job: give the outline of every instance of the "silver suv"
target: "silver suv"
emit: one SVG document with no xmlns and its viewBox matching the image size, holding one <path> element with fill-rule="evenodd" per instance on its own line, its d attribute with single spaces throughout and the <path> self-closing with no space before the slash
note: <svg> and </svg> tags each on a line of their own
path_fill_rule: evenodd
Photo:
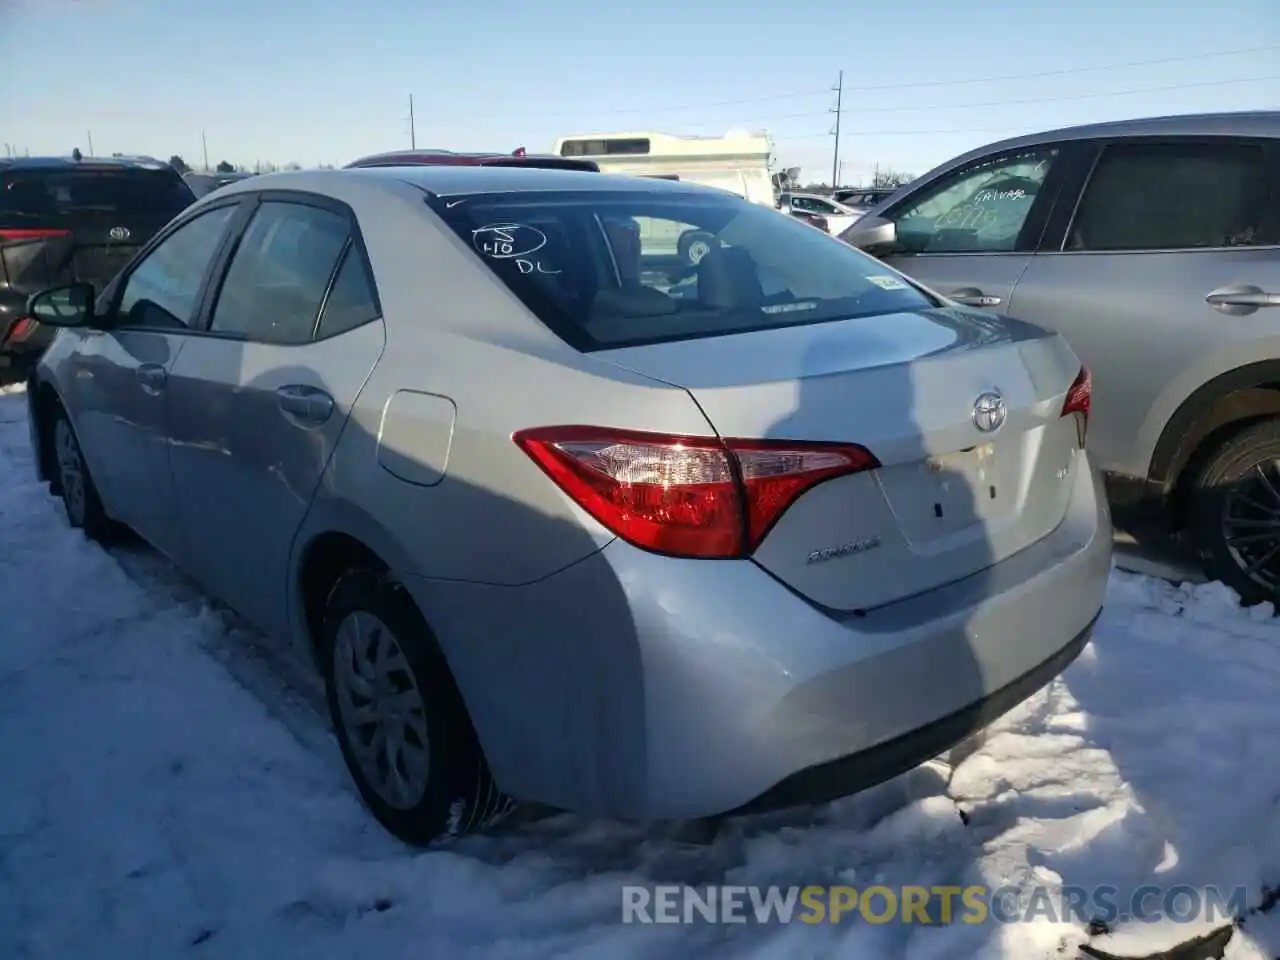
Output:
<svg viewBox="0 0 1280 960">
<path fill-rule="evenodd" d="M 1208 573 L 1231 585 L 1249 602 L 1280 596 L 1280 309 L 1280 278 L 1280 112 L 1241 112 L 1135 120 L 1077 127 L 1011 139 L 975 150 L 940 166 L 874 208 L 840 236 L 957 302 L 1019 317 L 1062 333 L 1094 374 L 1094 420 L 1089 445 L 1106 473 L 1118 523 L 1140 537 L 1175 532 L 1202 555 Z"/>
</svg>

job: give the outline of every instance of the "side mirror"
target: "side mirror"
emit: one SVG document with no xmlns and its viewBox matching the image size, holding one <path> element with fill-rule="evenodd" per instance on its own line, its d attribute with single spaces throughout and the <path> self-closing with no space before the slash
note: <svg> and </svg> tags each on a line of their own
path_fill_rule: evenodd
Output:
<svg viewBox="0 0 1280 960">
<path fill-rule="evenodd" d="M 892 247 L 897 244 L 896 223 L 879 216 L 866 216 L 856 221 L 840 234 L 840 239 L 859 249 L 866 251 L 879 248 Z"/>
<path fill-rule="evenodd" d="M 97 294 L 94 285 L 87 283 L 74 283 L 69 285 L 49 289 L 33 295 L 28 300 L 27 313 L 39 323 L 53 327 L 85 327 L 94 320 L 94 303 Z"/>
</svg>

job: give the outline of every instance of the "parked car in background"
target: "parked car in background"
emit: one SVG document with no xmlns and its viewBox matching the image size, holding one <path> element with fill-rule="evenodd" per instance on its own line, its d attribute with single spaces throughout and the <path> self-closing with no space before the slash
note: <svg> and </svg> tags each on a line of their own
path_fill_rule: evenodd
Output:
<svg viewBox="0 0 1280 960">
<path fill-rule="evenodd" d="M 1166 117 L 1084 126 L 1011 139 L 972 151 L 933 170 L 844 233 L 845 238 L 958 302 L 1015 315 L 1063 333 L 1095 375 L 1096 411 L 1091 448 L 1106 472 L 1120 521 L 1142 537 L 1173 532 L 1200 552 L 1207 570 L 1251 601 L 1280 599 L 1280 270 L 1280 111 Z"/>
<path fill-rule="evenodd" d="M 397 151 L 365 156 L 347 164 L 346 169 L 414 165 L 463 166 L 507 166 L 573 170 L 595 172 L 599 170 L 598 163 L 589 159 L 532 154 L 520 151 L 508 154 L 493 152 L 458 152 L 440 149 L 423 149 L 421 150 Z"/>
<path fill-rule="evenodd" d="M 830 226 L 826 218 L 818 214 L 808 212 L 791 207 L 783 212 L 811 226 L 824 232 L 831 233 Z"/>
<path fill-rule="evenodd" d="M 55 332 L 38 324 L 26 310 L 28 296 L 52 285 L 80 281 L 103 287 L 159 229 L 196 199 L 191 190 L 169 164 L 147 157 L 84 158 L 77 153 L 70 157 L 0 159 L 0 365 L 19 368 L 29 365 L 47 345 Z"/>
<path fill-rule="evenodd" d="M 1112 547 L 1107 505 L 1086 451 L 1090 380 L 1059 335 L 942 301 L 878 262 L 761 204 L 682 183 L 577 171 L 433 165 L 267 175 L 222 188 L 177 218 L 96 300 L 87 286 L 54 288 L 32 301 L 41 319 L 64 326 L 27 387 L 36 471 L 63 500 L 70 523 L 99 538 L 127 523 L 261 629 L 288 637 L 321 668 L 340 747 L 364 800 L 390 832 L 417 844 L 486 824 L 508 807 L 507 795 L 609 818 L 684 819 L 831 799 L 888 778 L 946 751 L 1055 677 L 1085 644 L 1104 597 Z M 715 241 L 694 267 L 665 247 L 645 248 L 643 220 L 693 227 Z"/>
<path fill-rule="evenodd" d="M 872 188 L 838 189 L 833 191 L 832 198 L 861 215 L 893 195 L 898 188 L 894 187 Z"/>
<path fill-rule="evenodd" d="M 831 199 L 811 194 L 795 193 L 781 193 L 778 198 L 777 204 L 779 210 L 793 215 L 797 213 L 822 218 L 829 233 L 838 234 L 854 223 L 861 214 Z"/>
<path fill-rule="evenodd" d="M 202 197 L 208 193 L 223 186 L 240 181 L 255 174 L 251 172 L 239 171 L 225 173 L 221 172 L 201 172 L 189 171 L 183 175 L 184 179 L 191 188 L 196 197 Z"/>
</svg>

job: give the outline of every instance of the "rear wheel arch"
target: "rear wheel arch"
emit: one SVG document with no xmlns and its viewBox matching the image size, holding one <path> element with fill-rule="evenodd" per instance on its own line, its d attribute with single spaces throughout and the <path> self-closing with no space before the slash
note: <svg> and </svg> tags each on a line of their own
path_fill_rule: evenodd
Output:
<svg viewBox="0 0 1280 960">
<path fill-rule="evenodd" d="M 318 658 L 321 629 L 326 604 L 332 591 L 342 576 L 352 569 L 363 568 L 382 573 L 390 573 L 390 566 L 374 550 L 355 537 L 336 531 L 329 531 L 313 538 L 303 550 L 297 580 L 303 623 L 309 641 L 312 655 Z"/>
<path fill-rule="evenodd" d="M 1185 518 L 1185 493 L 1190 479 L 1206 457 L 1232 434 L 1250 422 L 1269 417 L 1280 417 L 1280 360 L 1264 360 L 1228 371 L 1205 382 L 1185 399 L 1165 425 L 1154 449 L 1147 476 L 1173 499 L 1177 520 Z"/>
</svg>

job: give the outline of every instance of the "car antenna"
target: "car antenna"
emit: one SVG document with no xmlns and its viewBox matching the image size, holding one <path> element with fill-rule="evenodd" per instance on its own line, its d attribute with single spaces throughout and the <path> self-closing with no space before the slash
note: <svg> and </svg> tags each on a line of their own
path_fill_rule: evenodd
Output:
<svg viewBox="0 0 1280 960">
<path fill-rule="evenodd" d="M 72 159 L 77 162 L 79 162 L 83 159 L 83 155 L 78 147 L 73 149 L 72 154 Z"/>
</svg>

